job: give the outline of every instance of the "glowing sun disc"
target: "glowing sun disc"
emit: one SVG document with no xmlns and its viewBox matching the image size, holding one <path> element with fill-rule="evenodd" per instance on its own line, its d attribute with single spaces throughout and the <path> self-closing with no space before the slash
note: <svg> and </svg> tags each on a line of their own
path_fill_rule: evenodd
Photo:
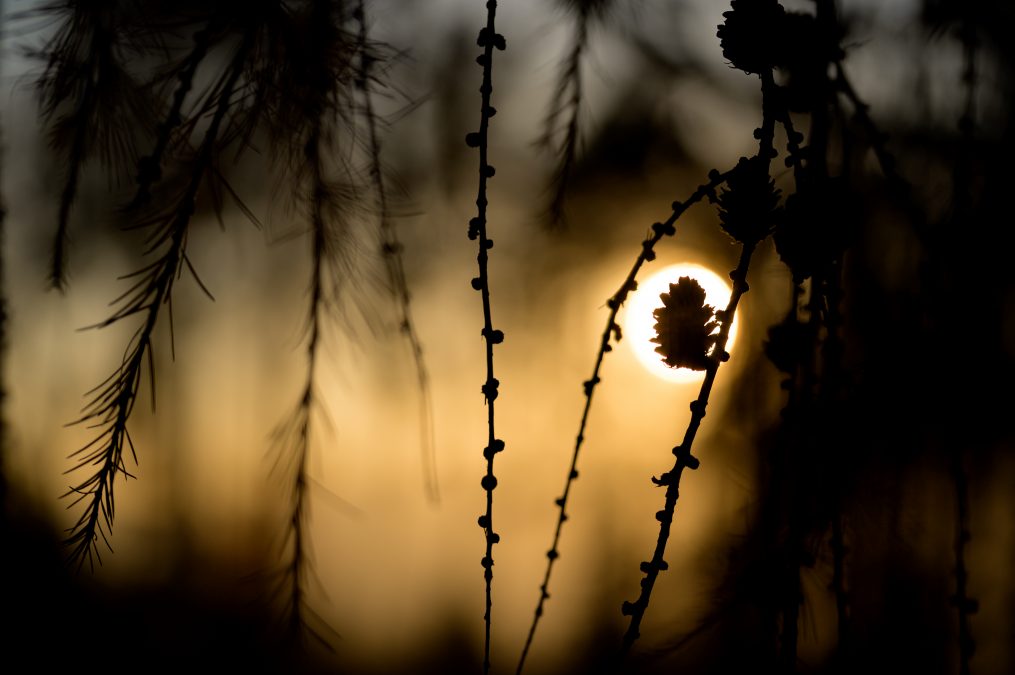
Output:
<svg viewBox="0 0 1015 675">
<path fill-rule="evenodd" d="M 681 383 L 700 382 L 704 377 L 704 371 L 696 371 L 686 368 L 671 368 L 665 364 L 660 354 L 655 351 L 658 344 L 650 341 L 656 336 L 654 310 L 662 306 L 661 293 L 668 292 L 670 283 L 676 283 L 680 277 L 688 276 L 696 280 L 706 292 L 706 303 L 718 310 L 726 309 L 731 293 L 731 286 L 721 277 L 709 269 L 696 264 L 681 263 L 666 267 L 638 285 L 638 289 L 628 300 L 623 330 L 625 341 L 630 347 L 639 361 L 653 374 L 667 381 Z M 738 328 L 738 320 L 736 316 L 731 326 L 726 351 L 732 352 Z"/>
</svg>

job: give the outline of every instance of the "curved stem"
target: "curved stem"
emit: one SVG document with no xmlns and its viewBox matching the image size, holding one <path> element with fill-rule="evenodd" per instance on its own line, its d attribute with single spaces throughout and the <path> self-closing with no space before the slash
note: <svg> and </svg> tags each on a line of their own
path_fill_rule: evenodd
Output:
<svg viewBox="0 0 1015 675">
<path fill-rule="evenodd" d="M 663 557 L 670 532 L 675 507 L 679 494 L 679 484 L 684 468 L 697 469 L 700 461 L 691 454 L 692 445 L 704 416 L 720 363 L 728 359 L 730 355 L 725 351 L 731 327 L 741 296 L 748 291 L 747 274 L 758 241 L 744 242 L 737 267 L 730 273 L 733 287 L 729 303 L 720 318 L 720 329 L 714 350 L 697 398 L 690 404 L 691 416 L 681 444 L 672 449 L 675 459 L 672 470 L 652 480 L 658 486 L 666 486 L 664 508 L 656 513 L 660 528 L 652 559 L 641 564 L 640 569 L 644 574 L 639 597 L 633 602 L 623 602 L 622 613 L 631 618 L 623 639 L 618 660 L 624 659 L 639 636 L 639 629 L 650 599 L 659 572 L 669 568 Z M 758 157 L 768 166 L 774 154 L 773 141 L 776 116 L 774 102 L 775 86 L 770 69 L 761 73 L 763 120 L 759 135 Z"/>
<path fill-rule="evenodd" d="M 144 321 L 132 338 L 122 364 L 114 373 L 90 393 L 93 397 L 76 423 L 94 423 L 103 429 L 97 437 L 71 455 L 78 461 L 67 473 L 87 467 L 98 466 L 91 476 L 65 493 L 64 497 L 74 497 L 70 507 L 85 499 L 89 500 L 84 512 L 70 529 L 64 543 L 71 548 L 70 558 L 79 568 L 87 557 L 90 565 L 99 558 L 96 544 L 100 535 L 108 547 L 114 515 L 113 487 L 116 473 L 128 476 L 122 456 L 126 446 L 137 459 L 126 425 L 134 406 L 143 369 L 147 363 L 152 375 L 154 371 L 151 341 L 162 306 L 169 303 L 172 287 L 184 264 L 189 265 L 185 252 L 187 231 L 203 178 L 212 165 L 220 129 L 230 108 L 232 95 L 243 71 L 243 60 L 250 43 L 247 38 L 230 65 L 230 74 L 200 148 L 196 164 L 189 182 L 176 206 L 150 237 L 149 252 L 165 244 L 166 250 L 157 261 L 140 269 L 131 276 L 140 278 L 117 300 L 122 306 L 96 327 L 105 327 L 137 314 L 144 315 Z"/>
<path fill-rule="evenodd" d="M 641 564 L 641 570 L 645 575 L 641 584 L 641 593 L 636 601 L 623 603 L 623 613 L 631 618 L 624 636 L 621 651 L 622 660 L 640 635 L 639 629 L 659 572 L 669 567 L 663 558 L 679 493 L 679 482 L 685 468 L 697 469 L 700 461 L 691 455 L 691 448 L 702 420 L 715 379 L 720 361 L 726 357 L 725 347 L 728 341 L 729 328 L 741 297 L 747 290 L 746 275 L 755 248 L 754 244 L 744 244 L 738 265 L 730 275 L 734 283 L 730 300 L 725 310 L 715 350 L 716 356 L 708 367 L 697 398 L 690 405 L 692 415 L 681 444 L 672 449 L 676 459 L 672 469 L 652 481 L 658 486 L 667 486 L 663 510 L 656 513 L 660 528 L 652 559 Z"/>
<path fill-rule="evenodd" d="M 574 480 L 578 477 L 577 465 L 580 452 L 585 439 L 585 431 L 589 416 L 594 392 L 601 380 L 600 371 L 606 353 L 612 350 L 612 341 L 620 342 L 621 332 L 616 317 L 630 292 L 637 289 L 636 277 L 644 263 L 655 258 L 654 246 L 665 236 L 675 235 L 675 223 L 686 210 L 706 197 L 713 197 L 716 189 L 724 182 L 728 173 L 711 172 L 709 182 L 698 187 L 686 201 L 673 203 L 671 214 L 665 222 L 653 224 L 653 235 L 644 241 L 642 249 L 620 287 L 607 302 L 609 312 L 601 338 L 591 377 L 583 383 L 585 402 L 562 495 L 553 502 L 559 509 L 551 546 L 547 553 L 547 563 L 540 589 L 540 595 L 516 671 L 518 675 L 522 672 L 540 620 L 544 612 L 544 606 L 549 597 L 548 588 L 554 565 L 559 556 L 559 543 L 564 522 L 568 519 L 566 508 Z"/>
</svg>

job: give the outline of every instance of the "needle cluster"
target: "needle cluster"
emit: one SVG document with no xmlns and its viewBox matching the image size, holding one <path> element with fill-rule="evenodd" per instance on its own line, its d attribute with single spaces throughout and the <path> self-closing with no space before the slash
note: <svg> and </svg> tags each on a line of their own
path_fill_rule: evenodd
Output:
<svg viewBox="0 0 1015 675">
<path fill-rule="evenodd" d="M 187 237 L 195 213 L 206 203 L 220 215 L 223 194 L 230 194 L 252 222 L 259 222 L 227 180 L 228 164 L 243 156 L 258 138 L 266 138 L 270 165 L 284 176 L 295 204 L 309 222 L 313 267 L 308 324 L 310 368 L 306 391 L 312 392 L 313 366 L 323 312 L 333 310 L 340 282 L 352 270 L 347 248 L 350 204 L 357 199 L 356 181 L 340 148 L 350 133 L 363 64 L 381 60 L 380 48 L 349 28 L 352 11 L 342 0 L 216 2 L 198 6 L 153 3 L 143 15 L 132 2 L 99 3 L 67 0 L 46 5 L 40 12 L 58 22 L 56 34 L 40 52 L 47 64 L 36 82 L 43 110 L 60 148 L 69 148 L 71 171 L 62 203 L 60 233 L 54 246 L 53 281 L 64 279 L 66 227 L 79 166 L 93 150 L 121 170 L 136 159 L 134 198 L 123 208 L 131 229 L 145 232 L 145 263 L 127 277 L 131 285 L 114 303 L 118 308 L 97 327 L 139 318 L 140 322 L 115 372 L 93 390 L 78 422 L 99 429 L 97 435 L 75 454 L 71 472 L 90 470 L 90 474 L 67 491 L 72 506 L 84 509 L 67 536 L 72 561 L 97 560 L 96 542 L 110 538 L 114 514 L 114 480 L 118 473 L 129 477 L 125 454 L 137 460 L 128 427 L 145 369 L 154 377 L 153 340 L 158 320 L 167 312 L 172 333 L 172 298 L 175 281 L 188 269 L 207 293 L 187 255 Z M 294 523 L 299 527 L 305 481 L 300 471 L 294 479 Z M 312 395 L 304 393 L 297 416 L 307 425 L 297 438 L 308 438 Z M 133 138 L 146 138 L 151 151 L 137 158 Z M 301 440 L 292 450 L 303 467 L 308 445 Z M 126 69 L 127 55 L 138 56 L 136 70 Z"/>
</svg>

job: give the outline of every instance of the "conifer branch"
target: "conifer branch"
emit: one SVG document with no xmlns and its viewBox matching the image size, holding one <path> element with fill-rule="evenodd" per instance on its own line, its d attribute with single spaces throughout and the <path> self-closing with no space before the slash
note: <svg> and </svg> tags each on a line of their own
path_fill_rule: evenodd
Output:
<svg viewBox="0 0 1015 675">
<path fill-rule="evenodd" d="M 35 82 L 44 121 L 48 124 L 51 146 L 64 160 L 66 167 L 58 207 L 57 223 L 52 242 L 49 281 L 51 287 L 63 290 L 67 282 L 67 264 L 71 211 L 77 196 L 79 180 L 85 163 L 97 154 L 115 176 L 136 157 L 133 129 L 138 121 L 145 121 L 151 107 L 143 90 L 123 65 L 129 55 L 143 50 L 144 41 L 136 36 L 129 9 L 117 3 L 92 3 L 81 0 L 54 0 L 23 14 L 23 18 L 39 15 L 52 15 L 60 26 L 40 51 L 29 54 L 46 60 L 46 66 Z"/>
<path fill-rule="evenodd" d="M 485 631 L 483 669 L 485 675 L 490 669 L 490 647 L 492 612 L 493 546 L 501 540 L 494 529 L 493 514 L 493 492 L 498 482 L 494 474 L 494 458 L 505 446 L 504 441 L 496 437 L 495 428 L 495 401 L 499 392 L 499 383 L 494 374 L 494 346 L 503 342 L 504 332 L 493 328 L 488 267 L 489 250 L 494 245 L 487 232 L 487 181 L 496 171 L 488 161 L 488 136 L 490 119 L 497 111 L 491 106 L 492 86 L 492 66 L 494 49 L 503 50 L 507 47 L 503 36 L 495 31 L 497 0 L 487 0 L 487 22 L 478 35 L 477 44 L 484 50 L 476 60 L 482 69 L 480 128 L 466 135 L 467 146 L 479 148 L 479 182 L 477 200 L 477 216 L 470 220 L 468 234 L 470 240 L 478 240 L 478 276 L 472 279 L 472 287 L 481 293 L 484 319 L 484 326 L 481 332 L 485 342 L 486 379 L 481 388 L 487 407 L 488 442 L 483 454 L 486 461 L 486 471 L 481 481 L 481 485 L 486 494 L 486 511 L 477 521 L 484 531 L 486 544 L 484 557 L 481 562 L 484 569 L 485 587 Z"/>
<path fill-rule="evenodd" d="M 278 466 L 283 468 L 282 474 L 290 485 L 289 512 L 283 548 L 292 550 L 284 576 L 288 581 L 288 598 L 285 609 L 290 635 L 295 637 L 306 624 L 303 614 L 307 558 L 305 529 L 307 515 L 308 459 L 312 434 L 312 415 L 317 404 L 315 382 L 322 324 L 328 305 L 326 290 L 330 247 L 329 226 L 325 214 L 328 192 L 320 153 L 321 129 L 316 127 L 306 145 L 306 159 L 310 172 L 310 193 L 308 197 L 311 231 L 311 279 L 306 324 L 306 354 L 307 364 L 304 382 L 294 415 L 276 431 L 275 438 L 279 454 Z M 290 452 L 287 463 L 281 467 L 286 451 Z"/>
<path fill-rule="evenodd" d="M 679 494 L 679 482 L 685 468 L 696 470 L 701 462 L 691 454 L 692 445 L 703 418 L 720 364 L 729 359 L 729 354 L 725 351 L 731 327 L 741 296 L 748 291 L 747 274 L 756 245 L 769 233 L 768 214 L 755 212 L 753 224 L 740 223 L 741 227 L 735 228 L 727 225 L 724 229 L 742 242 L 740 258 L 736 268 L 730 274 L 733 288 L 728 305 L 717 317 L 719 321 L 719 331 L 697 399 L 690 404 L 691 416 L 681 444 L 671 450 L 676 459 L 671 470 L 652 480 L 655 485 L 666 488 L 664 508 L 656 513 L 660 528 L 652 559 L 641 564 L 640 569 L 644 574 L 639 597 L 633 602 L 623 602 L 622 613 L 631 619 L 622 641 L 619 659 L 624 659 L 639 636 L 639 629 L 650 599 L 659 572 L 668 568 L 664 555 Z M 744 177 L 754 182 L 760 178 L 763 169 L 764 180 L 768 181 L 770 160 L 776 155 L 773 146 L 774 129 L 776 118 L 774 104 L 775 87 L 770 66 L 760 71 L 763 100 L 763 120 L 761 128 L 756 131 L 759 144 L 758 155 L 752 160 L 742 160 L 737 169 L 744 166 Z M 767 196 L 760 200 L 752 195 L 747 201 L 754 206 L 769 200 Z M 731 194 L 735 199 L 738 186 L 730 177 Z M 749 214 L 744 212 L 736 215 L 746 218 Z M 737 213 L 730 204 L 730 215 Z M 740 181 L 736 183 L 747 187 L 748 183 Z M 745 225 L 751 228 L 751 232 L 746 231 Z"/>
<path fill-rule="evenodd" d="M 63 498 L 71 498 L 70 508 L 81 502 L 85 504 L 83 512 L 68 532 L 65 543 L 70 549 L 70 561 L 79 568 L 87 558 L 90 567 L 101 560 L 98 550 L 99 537 L 108 545 L 115 513 L 113 496 L 114 482 L 118 473 L 130 478 L 123 455 L 128 448 L 136 464 L 137 456 L 127 426 L 138 392 L 144 368 L 148 366 L 153 379 L 152 337 L 163 305 L 169 304 L 174 283 L 187 263 L 186 254 L 187 233 L 202 182 L 213 164 L 220 132 L 232 104 L 232 96 L 238 85 L 249 42 L 248 38 L 238 50 L 230 66 L 228 78 L 200 147 L 187 185 L 171 209 L 160 212 L 140 223 L 152 229 L 147 239 L 146 255 L 162 249 L 160 258 L 127 276 L 135 281 L 115 302 L 120 307 L 112 315 L 94 327 L 105 327 L 136 315 L 142 316 L 142 323 L 129 342 L 120 366 L 109 377 L 88 393 L 92 397 L 75 423 L 102 429 L 96 438 L 69 456 L 76 462 L 67 474 L 95 466 L 91 475 L 65 493 Z"/>
<path fill-rule="evenodd" d="M 709 173 L 709 182 L 701 185 L 683 202 L 673 201 L 671 215 L 664 222 L 652 224 L 652 235 L 643 241 L 642 248 L 631 269 L 619 288 L 606 303 L 609 311 L 605 326 L 601 336 L 591 377 L 582 384 L 585 401 L 562 495 L 554 501 L 558 511 L 552 542 L 546 555 L 547 561 L 542 583 L 539 588 L 540 594 L 516 671 L 517 675 L 521 675 L 546 603 L 549 598 L 549 584 L 554 565 L 559 556 L 559 543 L 564 523 L 568 518 L 566 509 L 574 480 L 578 477 L 577 467 L 579 455 L 585 439 L 585 431 L 591 410 L 593 395 L 601 380 L 600 373 L 605 354 L 613 350 L 613 342 L 619 343 L 622 336 L 621 329 L 615 318 L 630 293 L 637 289 L 636 278 L 643 264 L 655 259 L 654 246 L 665 236 L 673 236 L 676 232 L 676 222 L 688 208 L 706 198 L 714 199 L 716 189 L 725 182 L 729 172 L 723 173 L 715 171 Z"/>
<path fill-rule="evenodd" d="M 282 555 L 287 559 L 278 593 L 285 596 L 284 610 L 291 639 L 302 637 L 304 629 L 327 646 L 329 642 L 308 622 L 324 623 L 307 604 L 307 583 L 312 571 L 308 541 L 308 488 L 312 483 L 308 463 L 315 435 L 314 415 L 320 405 L 317 382 L 324 327 L 329 314 L 335 311 L 342 284 L 350 269 L 345 245 L 349 236 L 348 203 L 356 192 L 348 177 L 349 169 L 339 156 L 340 122 L 348 122 L 356 79 L 355 58 L 366 47 L 344 31 L 343 23 L 347 18 L 344 5 L 333 0 L 316 0 L 288 15 L 282 61 L 266 67 L 261 94 L 274 149 L 287 161 L 294 200 L 304 211 L 309 224 L 311 268 L 305 324 L 306 367 L 304 381 L 294 413 L 275 432 L 276 469 L 281 469 L 281 479 L 289 486 L 285 535 L 282 541 Z"/>
<path fill-rule="evenodd" d="M 566 200 L 570 181 L 576 164 L 580 140 L 580 115 L 583 101 L 582 62 L 588 47 L 589 33 L 594 22 L 602 20 L 613 4 L 615 0 L 558 0 L 569 12 L 575 15 L 573 40 L 569 51 L 561 64 L 559 73 L 543 124 L 543 132 L 536 144 L 555 154 L 556 163 L 551 184 L 552 193 L 547 211 L 548 224 L 552 229 L 566 226 Z"/>
<path fill-rule="evenodd" d="M 641 593 L 636 601 L 623 603 L 622 613 L 631 618 L 623 639 L 620 656 L 622 661 L 639 636 L 639 629 L 659 572 L 668 569 L 668 565 L 663 558 L 671 527 L 675 507 L 679 494 L 679 482 L 685 468 L 697 469 L 701 462 L 691 454 L 691 445 L 696 435 L 705 411 L 720 361 L 728 357 L 725 348 L 728 338 L 730 324 L 742 294 L 747 291 L 746 274 L 756 244 L 745 244 L 742 249 L 739 263 L 731 274 L 734 284 L 733 292 L 724 313 L 712 363 L 707 370 L 697 398 L 690 406 L 692 415 L 681 444 L 673 448 L 675 459 L 673 469 L 652 480 L 658 487 L 666 486 L 664 508 L 655 514 L 661 526 L 651 561 L 641 563 L 640 569 L 645 575 L 641 583 Z"/>
<path fill-rule="evenodd" d="M 544 131 L 539 143 L 556 154 L 556 163 L 552 183 L 552 195 L 548 210 L 549 226 L 556 228 L 566 226 L 565 202 L 571 176 L 577 156 L 579 139 L 579 119 L 583 96 L 581 66 L 583 54 L 587 46 L 590 16 L 588 6 L 582 3 L 578 8 L 573 43 L 563 64 L 544 123 Z M 562 139 L 559 123 L 562 117 L 566 118 L 563 125 Z"/>
<path fill-rule="evenodd" d="M 193 34 L 193 47 L 177 70 L 176 78 L 177 83 L 168 112 L 158 126 L 154 148 L 150 154 L 139 159 L 137 177 L 137 190 L 127 209 L 139 208 L 149 202 L 153 185 L 162 178 L 162 163 L 174 133 L 184 122 L 183 113 L 184 104 L 193 87 L 194 78 L 211 45 L 216 26 L 210 23 Z"/>
<path fill-rule="evenodd" d="M 323 109 L 322 117 L 312 126 L 304 148 L 306 176 L 296 184 L 307 188 L 299 198 L 306 203 L 310 225 L 311 274 L 305 329 L 306 372 L 295 411 L 273 434 L 276 456 L 274 469 L 279 470 L 283 480 L 289 487 L 285 535 L 281 542 L 282 556 L 288 556 L 277 592 L 285 597 L 283 613 L 287 620 L 288 637 L 295 641 L 304 635 L 303 630 L 330 649 L 330 643 L 314 625 L 331 628 L 307 603 L 307 587 L 312 571 L 307 527 L 309 512 L 309 488 L 314 480 L 309 473 L 309 457 L 315 435 L 314 415 L 320 405 L 317 382 L 324 327 L 329 314 L 334 311 L 341 281 L 346 270 L 341 247 L 348 225 L 341 208 L 345 195 L 328 174 L 332 137 L 326 128 L 327 110 Z"/>
<path fill-rule="evenodd" d="M 370 84 L 374 81 L 373 66 L 375 60 L 366 48 L 368 37 L 364 0 L 358 0 L 352 15 L 358 26 L 358 41 L 361 46 L 358 67 L 357 87 L 362 97 L 367 128 L 367 138 L 370 167 L 369 171 L 378 212 L 382 253 L 387 272 L 389 288 L 398 305 L 400 330 L 408 343 L 412 354 L 419 396 L 420 435 L 424 489 L 429 500 L 439 504 L 440 493 L 436 462 L 435 435 L 430 380 L 422 343 L 414 319 L 409 288 L 404 266 L 404 249 L 393 221 L 389 205 L 387 187 L 382 168 L 381 155 L 381 144 Z"/>
</svg>

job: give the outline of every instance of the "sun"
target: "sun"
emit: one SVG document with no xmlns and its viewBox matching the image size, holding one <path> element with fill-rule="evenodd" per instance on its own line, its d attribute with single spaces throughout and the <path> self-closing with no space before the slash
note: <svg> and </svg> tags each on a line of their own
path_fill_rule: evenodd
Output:
<svg viewBox="0 0 1015 675">
<path fill-rule="evenodd" d="M 661 294 L 668 291 L 670 283 L 676 283 L 680 277 L 688 276 L 696 280 L 706 292 L 706 303 L 717 309 L 726 309 L 732 290 L 730 285 L 712 270 L 697 264 L 680 263 L 665 267 L 643 282 L 639 282 L 638 290 L 628 299 L 623 329 L 625 340 L 641 363 L 653 374 L 667 381 L 678 383 L 700 382 L 704 377 L 704 371 L 696 371 L 685 368 L 671 368 L 664 363 L 662 356 L 655 351 L 657 344 L 650 341 L 655 335 L 653 311 L 662 306 Z M 732 352 L 738 328 L 738 319 L 734 317 L 725 351 Z"/>
</svg>

